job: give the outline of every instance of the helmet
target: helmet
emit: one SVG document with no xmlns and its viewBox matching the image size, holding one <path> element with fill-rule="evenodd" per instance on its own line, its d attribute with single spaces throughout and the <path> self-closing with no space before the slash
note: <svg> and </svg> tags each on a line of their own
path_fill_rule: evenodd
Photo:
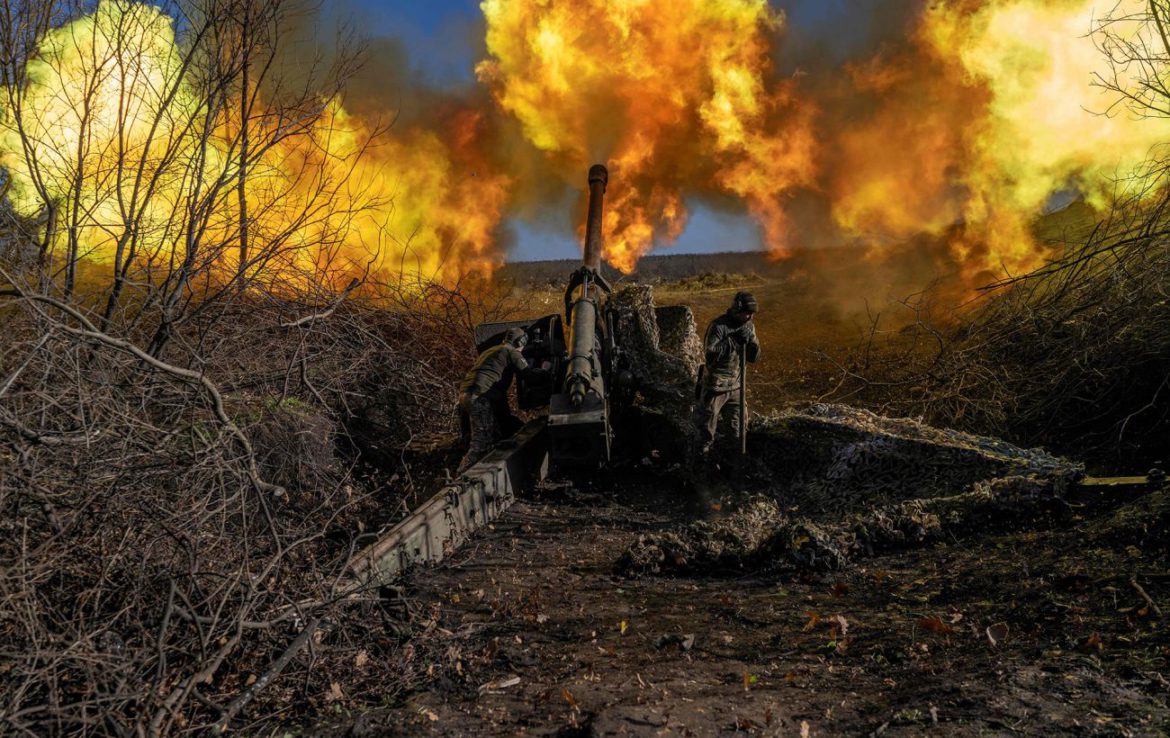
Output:
<svg viewBox="0 0 1170 738">
<path fill-rule="evenodd" d="M 736 313 L 753 313 L 758 312 L 758 304 L 752 293 L 745 291 L 741 291 L 736 293 L 729 312 Z"/>
<path fill-rule="evenodd" d="M 527 332 L 523 329 L 518 327 L 508 328 L 504 335 L 504 343 L 510 344 L 521 348 L 527 341 Z"/>
</svg>

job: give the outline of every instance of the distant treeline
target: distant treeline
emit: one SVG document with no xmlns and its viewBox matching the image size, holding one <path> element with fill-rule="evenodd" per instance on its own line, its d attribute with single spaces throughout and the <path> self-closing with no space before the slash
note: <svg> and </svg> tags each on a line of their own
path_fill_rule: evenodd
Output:
<svg viewBox="0 0 1170 738">
<path fill-rule="evenodd" d="M 667 254 L 646 256 L 638 262 L 636 273 L 629 278 L 649 282 L 671 281 L 708 273 L 715 273 L 769 276 L 782 274 L 792 270 L 791 262 L 778 262 L 770 260 L 763 252 L 725 252 L 708 254 Z M 555 260 L 508 263 L 500 271 L 498 275 L 507 280 L 512 280 L 519 284 L 538 285 L 563 283 L 569 274 L 580 266 L 579 260 Z M 620 273 L 607 265 L 603 273 L 608 277 L 615 277 Z"/>
</svg>

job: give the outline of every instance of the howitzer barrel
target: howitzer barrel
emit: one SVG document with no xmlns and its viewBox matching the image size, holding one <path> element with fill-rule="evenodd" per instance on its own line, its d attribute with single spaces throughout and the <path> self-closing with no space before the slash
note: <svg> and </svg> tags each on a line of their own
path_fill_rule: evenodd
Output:
<svg viewBox="0 0 1170 738">
<path fill-rule="evenodd" d="M 554 464 L 574 464 L 607 461 L 610 456 L 611 435 L 605 373 L 612 359 L 603 340 L 607 337 L 605 295 L 612 290 L 600 271 L 603 248 L 603 200 L 609 174 L 603 165 L 595 165 L 588 170 L 589 202 L 582 265 L 571 274 L 565 292 L 565 363 L 559 391 L 550 395 L 548 422 L 550 458 Z"/>
<path fill-rule="evenodd" d="M 603 204 L 604 196 L 608 180 L 608 171 L 604 165 L 597 164 L 592 166 L 589 171 L 588 180 L 590 191 L 583 260 L 583 266 L 596 271 L 600 268 L 602 252 L 602 236 Z"/>
<path fill-rule="evenodd" d="M 596 314 L 596 307 L 591 299 L 582 297 L 574 306 L 571 333 L 571 351 L 568 388 L 572 407 L 580 407 L 590 387 L 597 384 L 595 373 L 595 354 L 597 346 L 595 330 Z"/>
<path fill-rule="evenodd" d="M 604 195 L 608 180 L 608 173 L 605 166 L 598 164 L 590 168 L 588 178 L 590 194 L 583 258 L 583 272 L 585 276 L 572 303 L 571 316 L 570 357 L 566 385 L 566 389 L 573 407 L 580 407 L 590 389 L 599 392 L 603 391 L 598 376 L 599 362 L 596 326 L 598 314 L 597 289 L 593 282 L 600 268 L 602 249 L 602 223 Z"/>
</svg>

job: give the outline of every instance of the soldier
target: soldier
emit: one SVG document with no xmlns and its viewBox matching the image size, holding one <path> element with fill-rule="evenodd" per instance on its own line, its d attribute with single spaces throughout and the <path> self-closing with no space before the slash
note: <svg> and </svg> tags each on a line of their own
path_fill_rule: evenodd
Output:
<svg viewBox="0 0 1170 738">
<path fill-rule="evenodd" d="M 739 427 L 742 410 L 739 393 L 741 383 L 739 355 L 741 348 L 745 350 L 747 362 L 755 362 L 759 357 L 760 345 L 755 332 L 753 318 L 759 306 L 751 293 L 742 291 L 736 294 L 728 311 L 711 322 L 706 332 L 704 342 L 705 366 L 700 395 L 695 411 L 695 423 L 702 445 L 702 454 L 707 455 L 713 446 L 721 413 L 727 413 L 734 429 Z"/>
<path fill-rule="evenodd" d="M 480 355 L 460 386 L 459 403 L 461 422 L 470 437 L 469 447 L 459 466 L 460 472 L 475 463 L 498 441 L 518 430 L 519 422 L 510 412 L 507 394 L 516 371 L 527 375 L 541 373 L 545 370 L 530 368 L 521 351 L 527 342 L 527 334 L 522 328 L 509 328 L 499 345 L 488 348 Z"/>
</svg>

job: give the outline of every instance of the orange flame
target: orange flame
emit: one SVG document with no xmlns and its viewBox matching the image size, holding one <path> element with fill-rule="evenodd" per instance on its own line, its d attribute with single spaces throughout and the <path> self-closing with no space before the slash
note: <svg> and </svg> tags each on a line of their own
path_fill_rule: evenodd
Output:
<svg viewBox="0 0 1170 738">
<path fill-rule="evenodd" d="M 329 100 L 312 131 L 272 146 L 252 165 L 245 188 L 249 225 L 261 240 L 281 240 L 282 249 L 252 269 L 275 285 L 294 272 L 325 282 L 370 269 L 392 279 L 418 274 L 450 281 L 469 271 L 489 272 L 504 259 L 498 235 L 525 164 L 504 164 L 496 132 L 514 118 L 528 146 L 578 192 L 589 163 L 606 160 L 613 171 L 605 221 L 607 260 L 629 273 L 642 255 L 682 234 L 693 199 L 739 202 L 758 219 L 765 247 L 776 257 L 822 234 L 792 231 L 787 202 L 798 192 L 824 199 L 823 228 L 884 247 L 922 233 L 935 234 L 969 281 L 1030 269 L 1049 254 L 1032 233 L 1032 223 L 1055 191 L 1074 190 L 1104 209 L 1153 147 L 1170 139 L 1170 123 L 1096 114 L 1114 102 L 1090 83 L 1106 64 L 1093 36 L 1094 0 L 943 0 L 925 7 L 905 45 L 807 82 L 777 75 L 770 56 L 786 21 L 763 0 L 483 0 L 488 57 L 475 70 L 495 104 L 453 103 L 432 119 L 373 137 L 374 124 Z M 132 227 L 138 259 L 162 263 L 177 256 L 175 221 L 194 191 L 213 189 L 218 178 L 232 179 L 237 123 L 225 112 L 204 139 L 190 125 L 209 105 L 206 95 L 184 81 L 174 22 L 154 7 L 126 0 L 101 0 L 94 13 L 48 34 L 27 71 L 20 137 L 10 111 L 0 116 L 0 162 L 12 179 L 11 202 L 25 213 L 54 204 L 72 204 L 82 254 L 101 264 L 112 260 Z M 223 271 L 231 274 L 230 248 L 239 238 L 238 205 L 227 187 L 213 204 L 204 237 L 222 251 Z M 132 224 L 127 224 L 125 204 L 143 178 L 154 182 L 155 193 Z M 1113 14 L 1140 16 L 1145 3 L 1123 0 Z M 253 123 L 258 137 L 276 135 L 263 117 Z M 1149 33 L 1138 23 L 1124 33 Z"/>
<path fill-rule="evenodd" d="M 811 184 L 814 170 L 810 109 L 796 102 L 792 83 L 773 80 L 768 46 L 784 20 L 763 0 L 651 0 L 617 3 L 606 0 L 485 0 L 481 6 L 487 22 L 487 45 L 491 58 L 478 66 L 478 77 L 491 89 L 501 109 L 518 118 L 529 141 L 545 153 L 567 180 L 575 184 L 592 160 L 607 157 L 621 188 L 613 187 L 606 222 L 606 260 L 628 273 L 656 243 L 675 240 L 686 224 L 686 197 L 724 192 L 744 199 L 761 222 L 768 246 L 779 253 L 787 248 L 788 238 L 783 200 L 794 187 Z"/>
<path fill-rule="evenodd" d="M 1035 268 L 1051 253 L 1046 245 L 1037 243 L 1030 227 L 1055 192 L 1075 189 L 1097 208 L 1105 208 L 1121 186 L 1118 182 L 1140 168 L 1154 145 L 1165 140 L 1170 131 L 1164 123 L 1120 115 L 1101 115 L 1114 100 L 1092 81 L 1108 70 L 1093 33 L 1101 9 L 1091 0 L 990 0 L 934 3 L 921 17 L 910 51 L 850 68 L 857 90 L 876 99 L 871 114 L 842 126 L 835 164 L 827 176 L 834 218 L 846 231 L 881 236 L 884 243 L 920 232 L 962 234 L 951 241 L 952 255 L 971 279 L 984 280 Z M 1128 0 L 1113 11 L 1124 15 L 1141 5 Z M 959 232 L 949 228 L 958 221 L 966 225 Z"/>
</svg>

